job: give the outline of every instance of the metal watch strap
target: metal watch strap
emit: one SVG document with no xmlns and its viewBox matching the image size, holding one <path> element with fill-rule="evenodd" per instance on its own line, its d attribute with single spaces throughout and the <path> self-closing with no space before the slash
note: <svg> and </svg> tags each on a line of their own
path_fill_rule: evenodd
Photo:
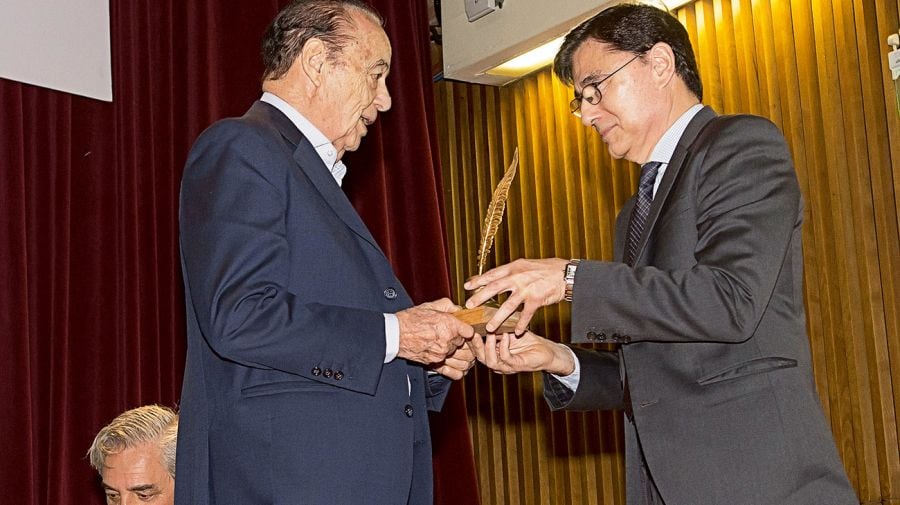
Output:
<svg viewBox="0 0 900 505">
<path fill-rule="evenodd" d="M 568 302 L 572 302 L 575 273 L 580 262 L 580 259 L 571 259 L 566 265 L 564 271 L 565 288 L 564 295 L 564 300 Z"/>
</svg>

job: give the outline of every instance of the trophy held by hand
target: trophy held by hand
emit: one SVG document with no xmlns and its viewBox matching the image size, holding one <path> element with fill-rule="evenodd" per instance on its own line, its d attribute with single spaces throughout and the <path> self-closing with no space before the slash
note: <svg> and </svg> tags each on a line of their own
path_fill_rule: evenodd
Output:
<svg viewBox="0 0 900 505">
<path fill-rule="evenodd" d="M 484 272 L 488 257 L 505 210 L 510 188 L 515 175 L 518 163 L 518 149 L 516 148 L 511 162 L 494 191 L 488 207 L 482 229 L 482 236 L 478 252 L 477 269 L 477 274 L 480 275 Z M 459 319 L 473 327 L 477 333 L 484 336 L 487 332 L 485 326 L 487 322 L 491 320 L 498 308 L 498 304 L 490 301 L 477 307 L 457 311 L 454 315 Z M 497 334 L 514 332 L 520 313 L 515 312 L 509 316 L 502 323 L 493 333 Z"/>
</svg>

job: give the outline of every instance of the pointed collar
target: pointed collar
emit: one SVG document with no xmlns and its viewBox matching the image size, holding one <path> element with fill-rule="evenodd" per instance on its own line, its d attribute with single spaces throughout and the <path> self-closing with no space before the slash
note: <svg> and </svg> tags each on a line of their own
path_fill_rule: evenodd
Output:
<svg viewBox="0 0 900 505">
<path fill-rule="evenodd" d="M 342 180 L 346 172 L 346 165 L 341 161 L 336 159 L 337 150 L 322 132 L 298 111 L 278 96 L 268 92 L 264 92 L 260 100 L 273 106 L 283 113 L 297 128 L 310 143 L 331 173 L 338 185 L 342 185 Z"/>
<path fill-rule="evenodd" d="M 647 162 L 653 161 L 665 164 L 669 163 L 681 138 L 687 127 L 696 114 L 700 112 L 704 107 L 702 104 L 698 103 L 687 110 L 670 126 L 657 143 L 652 152 Z"/>
</svg>

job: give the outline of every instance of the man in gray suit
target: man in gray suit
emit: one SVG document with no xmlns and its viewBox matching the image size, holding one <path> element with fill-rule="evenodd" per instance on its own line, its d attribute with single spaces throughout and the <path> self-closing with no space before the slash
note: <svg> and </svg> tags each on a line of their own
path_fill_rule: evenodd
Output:
<svg viewBox="0 0 900 505">
<path fill-rule="evenodd" d="M 515 261 L 468 280 L 466 289 L 479 289 L 466 303 L 473 307 L 504 291 L 510 295 L 488 326 L 489 332 L 517 307 L 523 306 L 516 335 L 488 336 L 478 358 L 497 372 L 545 371 L 544 396 L 552 408 L 573 410 L 624 409 L 628 420 L 625 425 L 627 500 L 628 504 L 706 505 L 858 504 L 841 464 L 814 387 L 804 315 L 801 238 L 802 200 L 786 142 L 771 121 L 751 116 L 719 116 L 701 104 L 702 89 L 688 35 L 676 18 L 654 7 L 628 4 L 609 8 L 569 32 L 556 58 L 554 71 L 576 91 L 570 110 L 601 135 L 612 156 L 643 164 L 638 194 L 623 206 L 616 223 L 615 261 L 548 259 Z M 615 352 L 570 348 L 525 331 L 537 307 L 571 301 L 573 342 L 619 344 Z"/>
</svg>

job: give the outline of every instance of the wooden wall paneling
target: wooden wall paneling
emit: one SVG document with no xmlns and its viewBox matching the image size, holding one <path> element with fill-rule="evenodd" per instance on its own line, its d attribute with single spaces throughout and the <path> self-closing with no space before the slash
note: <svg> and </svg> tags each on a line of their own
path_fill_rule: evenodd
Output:
<svg viewBox="0 0 900 505">
<path fill-rule="evenodd" d="M 876 248 L 875 255 L 867 257 L 875 271 L 870 276 L 870 297 L 881 304 L 873 306 L 873 332 L 877 337 L 873 342 L 873 349 L 878 396 L 872 400 L 876 410 L 877 429 L 885 443 L 879 446 L 879 467 L 881 471 L 881 493 L 885 496 L 900 496 L 900 428 L 897 421 L 900 396 L 900 345 L 889 337 L 900 334 L 897 317 L 900 313 L 899 286 L 895 279 L 900 278 L 900 246 L 898 240 L 896 195 L 893 191 L 889 168 L 897 156 L 892 156 L 891 127 L 897 123 L 898 112 L 892 94 L 886 93 L 886 82 L 893 88 L 884 58 L 881 43 L 891 31 L 895 31 L 900 24 L 896 3 L 881 2 L 885 7 L 868 2 L 856 0 L 853 4 L 856 15 L 856 34 L 859 46 L 860 72 L 863 94 L 865 131 L 872 141 L 868 142 L 869 166 L 859 168 L 866 171 L 871 184 Z M 894 27 L 887 30 L 878 29 L 882 18 L 892 19 Z"/>
<path fill-rule="evenodd" d="M 550 227 L 549 240 L 540 256 L 547 257 L 558 256 L 571 257 L 573 238 L 570 219 L 571 178 L 566 169 L 559 141 L 545 143 L 542 159 L 543 167 L 535 168 L 546 174 L 549 190 Z M 554 452 L 554 459 L 559 470 L 556 487 L 564 491 L 560 496 L 567 497 L 573 503 L 584 503 L 586 495 L 583 486 L 585 481 L 584 460 L 574 456 L 582 436 L 582 419 L 580 415 L 564 414 L 551 417 L 561 430 L 553 430 L 556 435 L 554 445 L 562 449 Z M 540 119 L 542 137 L 548 139 L 560 139 L 557 123 L 557 115 L 552 101 L 540 100 L 539 97 L 553 97 L 554 93 L 551 75 L 545 71 L 536 76 L 537 88 L 536 102 L 540 105 L 535 111 Z M 566 320 L 562 319 L 568 308 L 561 304 L 544 309 L 546 335 L 557 341 L 566 331 Z"/>
<path fill-rule="evenodd" d="M 756 53 L 757 59 L 761 60 L 759 64 L 760 86 L 764 91 L 762 98 L 763 115 L 768 118 L 781 128 L 784 126 L 783 97 L 779 91 L 779 84 L 784 81 L 784 61 L 777 61 L 773 13 L 773 5 L 768 2 L 755 2 L 754 7 L 754 31 L 757 35 L 756 40 L 757 44 Z"/>
<path fill-rule="evenodd" d="M 721 112 L 741 110 L 740 105 L 741 87 L 734 84 L 740 82 L 737 66 L 738 52 L 730 0 L 713 0 L 713 9 L 715 37 L 715 44 L 710 47 L 714 52 L 717 64 L 708 73 L 718 75 L 722 96 L 719 100 L 722 108 L 716 110 Z M 698 64 L 702 77 L 705 70 L 701 65 L 712 66 L 706 58 L 705 51 L 698 56 Z M 703 24 L 704 33 L 708 30 L 708 24 Z M 704 49 L 694 48 L 700 52 Z M 702 38 L 700 43 L 704 44 Z M 690 9 L 681 9 L 685 11 Z"/>
<path fill-rule="evenodd" d="M 501 398 L 495 398 L 495 405 L 502 405 L 503 417 L 498 419 L 497 436 L 502 439 L 503 454 L 501 456 L 504 467 L 508 471 L 492 476 L 499 486 L 498 493 L 510 502 L 520 501 L 524 499 L 523 486 L 527 479 L 526 466 L 523 466 L 521 454 L 529 455 L 524 461 L 530 464 L 534 452 L 529 444 L 523 444 L 519 433 L 510 432 L 509 427 L 521 422 L 517 398 L 519 393 L 518 378 L 512 377 L 503 377 L 494 375 L 491 380 Z M 488 111 L 502 109 L 501 115 L 502 121 L 491 129 L 495 133 L 488 140 L 489 146 L 496 146 L 495 150 L 499 157 L 495 162 L 491 188 L 495 188 L 511 160 L 517 144 L 515 130 L 510 130 L 509 126 L 517 124 L 511 119 L 512 107 L 503 100 L 501 92 L 495 88 L 491 88 Z M 514 202 L 519 198 L 518 178 L 511 188 L 505 217 L 496 238 L 494 249 L 495 262 L 488 267 L 494 267 L 509 261 L 509 230 L 517 225 L 521 210 Z M 485 197 L 492 199 L 492 194 Z"/>
<path fill-rule="evenodd" d="M 895 85 L 891 78 L 891 72 L 883 61 L 881 65 L 883 76 L 882 80 L 884 89 L 884 96 L 888 97 L 885 104 L 887 116 L 891 150 L 892 154 L 888 177 L 892 183 L 894 209 L 898 206 L 896 200 L 900 192 L 900 155 L 897 155 L 897 151 L 900 146 L 900 103 L 890 97 L 895 97 Z M 876 13 L 878 28 L 878 42 L 885 41 L 888 35 L 897 32 L 900 16 L 900 3 L 888 0 L 877 0 L 876 5 Z M 900 213 L 895 212 L 894 217 L 900 228 Z M 896 335 L 900 334 L 900 327 L 894 326 Z M 895 293 L 900 293 L 900 287 L 896 287 Z M 889 180 L 885 187 L 890 187 Z"/>
<path fill-rule="evenodd" d="M 682 22 L 688 29 L 695 52 L 695 60 L 703 62 L 704 68 L 699 68 L 703 89 L 703 102 L 717 111 L 725 110 L 724 102 L 722 62 L 719 57 L 720 45 L 725 46 L 721 49 L 733 51 L 734 44 L 725 37 L 720 38 L 717 33 L 716 26 L 715 6 L 713 0 L 705 0 L 696 2 L 693 9 L 682 9 L 679 13 Z M 688 13 L 694 13 L 694 23 L 689 20 Z"/>
<path fill-rule="evenodd" d="M 825 212 L 813 212 L 813 209 L 827 208 L 822 191 L 812 191 L 821 187 L 819 180 L 826 171 L 824 151 L 824 137 L 818 87 L 819 71 L 815 55 L 816 45 L 811 6 L 808 0 L 792 0 L 790 10 L 797 55 L 798 85 L 801 114 L 798 120 L 806 139 L 802 145 L 791 146 L 805 200 L 804 256 L 805 260 L 805 292 L 807 304 L 807 319 L 810 332 L 821 337 L 810 341 L 817 387 L 826 413 L 831 414 L 831 378 L 834 374 L 835 356 L 830 350 L 835 338 L 834 320 L 837 316 L 832 312 L 831 293 L 827 288 L 829 277 L 827 258 L 831 249 Z M 836 412 L 831 418 L 832 430 L 838 422 Z"/>
<path fill-rule="evenodd" d="M 900 337 L 900 283 L 896 282 L 900 275 L 900 251 L 898 227 L 897 197 L 900 193 L 900 156 L 898 152 L 900 143 L 900 110 L 894 98 L 894 85 L 888 68 L 882 56 L 885 50 L 883 45 L 875 54 L 879 54 L 877 71 L 873 66 L 871 73 L 863 78 L 877 81 L 880 73 L 881 90 L 884 97 L 883 106 L 887 134 L 886 143 L 887 159 L 881 163 L 873 162 L 871 172 L 876 213 L 876 224 L 886 320 L 887 356 L 893 388 L 893 417 L 895 428 L 894 441 L 900 439 L 900 424 L 897 420 L 900 413 Z M 877 45 L 886 38 L 888 34 L 896 32 L 900 24 L 897 3 L 888 1 L 878 1 L 874 13 L 877 37 L 873 44 Z M 900 480 L 892 470 L 890 474 L 890 489 L 884 493 L 895 497 L 900 496 Z M 873 111 L 873 128 L 880 127 L 877 119 L 881 114 Z M 895 452 L 900 453 L 900 447 Z"/>
<path fill-rule="evenodd" d="M 859 153 L 854 147 L 864 133 L 861 129 L 858 68 L 854 66 L 855 52 L 836 48 L 848 49 L 849 37 L 845 16 L 853 14 L 843 12 L 846 2 L 819 3 L 821 8 L 822 32 L 827 42 L 821 49 L 827 63 L 827 74 L 835 77 L 820 81 L 820 87 L 825 88 L 829 100 L 840 100 L 847 107 L 828 107 L 825 122 L 834 126 L 826 129 L 826 150 L 830 164 L 831 186 L 836 189 L 837 203 L 831 209 L 844 258 L 838 264 L 840 282 L 843 286 L 841 303 L 844 341 L 846 351 L 851 419 L 851 429 L 844 433 L 844 437 L 851 437 L 860 470 L 857 474 L 857 488 L 864 502 L 880 494 L 872 407 L 870 402 L 871 390 L 866 352 L 867 340 L 862 283 L 864 274 L 860 269 L 865 255 L 864 244 L 870 228 L 864 223 L 857 192 L 856 182 L 851 175 L 852 166 L 846 161 Z M 868 163 L 864 158 L 860 163 Z"/>
<path fill-rule="evenodd" d="M 872 389 L 870 400 L 873 410 L 876 456 L 878 463 L 880 488 L 879 496 L 895 495 L 900 478 L 900 451 L 898 447 L 896 413 L 892 391 L 885 304 L 890 297 L 891 289 L 884 289 L 883 280 L 882 267 L 891 268 L 890 262 L 879 262 L 879 235 L 883 242 L 896 237 L 896 231 L 879 234 L 879 221 L 893 223 L 893 220 L 878 220 L 880 203 L 885 200 L 880 187 L 874 187 L 873 180 L 889 163 L 887 120 L 883 113 L 885 97 L 881 94 L 879 44 L 870 34 L 877 33 L 875 18 L 875 5 L 871 2 L 854 1 L 844 9 L 853 13 L 847 20 L 848 46 L 857 47 L 856 58 L 847 58 L 859 79 L 861 105 L 853 122 L 859 128 L 854 144 L 855 151 L 852 159 L 860 161 L 851 165 L 856 191 L 855 195 L 859 212 L 854 214 L 854 222 L 865 231 L 861 245 L 863 252 L 859 262 L 862 275 L 867 360 L 870 365 L 868 381 Z"/>
<path fill-rule="evenodd" d="M 739 49 L 737 62 L 738 80 L 730 85 L 741 85 L 740 104 L 739 110 L 754 114 L 762 114 L 762 108 L 760 102 L 760 90 L 754 51 L 750 50 L 756 47 L 753 30 L 752 0 L 732 0 L 731 4 L 736 44 Z"/>
<path fill-rule="evenodd" d="M 512 109 L 510 112 L 518 126 L 515 132 L 515 143 L 520 149 L 520 162 L 523 162 L 523 171 L 519 173 L 520 190 L 517 202 L 522 212 L 517 227 L 507 228 L 511 238 L 514 230 L 521 238 L 521 248 L 510 247 L 510 259 L 534 255 L 539 245 L 539 229 L 537 219 L 537 202 L 534 196 L 535 182 L 532 169 L 528 168 L 530 145 L 534 140 L 529 129 L 529 121 L 523 106 L 524 96 L 524 87 L 520 84 L 500 91 L 502 96 L 506 91 Z M 515 409 L 522 425 L 520 454 L 524 453 L 524 461 L 523 498 L 529 503 L 541 503 L 549 493 L 548 473 L 543 460 L 543 454 L 546 450 L 542 439 L 538 408 L 534 394 L 534 377 L 527 375 L 504 379 L 516 381 L 517 389 Z M 512 239 L 509 244 L 520 242 Z"/>
<path fill-rule="evenodd" d="M 852 353 L 854 342 L 846 337 L 853 334 L 851 307 L 853 295 L 849 293 L 847 265 L 856 263 L 851 258 L 855 255 L 852 242 L 848 242 L 842 214 L 849 211 L 849 202 L 840 179 L 841 165 L 846 156 L 841 129 L 843 113 L 833 100 L 840 96 L 837 79 L 836 52 L 830 2 L 813 2 L 810 10 L 813 32 L 813 59 L 817 73 L 815 83 L 817 91 L 814 104 L 819 114 L 812 119 L 821 125 L 822 150 L 813 169 L 816 175 L 814 197 L 811 202 L 813 215 L 821 219 L 822 226 L 819 230 L 825 247 L 820 290 L 829 295 L 828 319 L 825 323 L 828 349 L 826 360 L 831 388 L 828 392 L 833 432 L 849 474 L 862 496 L 866 496 L 865 459 L 854 439 L 854 424 L 859 417 L 859 405 L 851 385 L 855 376 L 855 361 Z M 835 250 L 843 251 L 841 255 L 831 254 Z M 837 285 L 842 289 L 831 289 Z"/>
<path fill-rule="evenodd" d="M 528 147 L 520 152 L 528 169 L 522 174 L 529 183 L 525 200 L 529 200 L 531 213 L 530 221 L 533 239 L 526 251 L 526 257 L 541 257 L 551 244 L 552 211 L 549 202 L 549 190 L 548 175 L 540 166 L 545 148 L 533 140 L 542 137 L 541 122 L 537 109 L 537 84 L 533 78 L 516 88 L 517 108 L 522 114 L 524 129 L 520 132 L 519 145 Z M 528 374 L 522 378 L 527 384 L 527 395 L 523 395 L 522 401 L 529 414 L 534 420 L 533 441 L 537 454 L 536 463 L 539 474 L 545 478 L 545 485 L 536 490 L 544 501 L 549 496 L 558 496 L 565 491 L 557 487 L 556 472 L 556 463 L 549 457 L 553 452 L 555 443 L 558 439 L 553 435 L 558 431 L 553 429 L 553 420 L 542 404 L 538 394 L 540 388 L 536 375 Z M 532 323 L 540 334 L 547 335 L 547 328 L 541 314 L 537 314 L 537 320 Z"/>
</svg>

